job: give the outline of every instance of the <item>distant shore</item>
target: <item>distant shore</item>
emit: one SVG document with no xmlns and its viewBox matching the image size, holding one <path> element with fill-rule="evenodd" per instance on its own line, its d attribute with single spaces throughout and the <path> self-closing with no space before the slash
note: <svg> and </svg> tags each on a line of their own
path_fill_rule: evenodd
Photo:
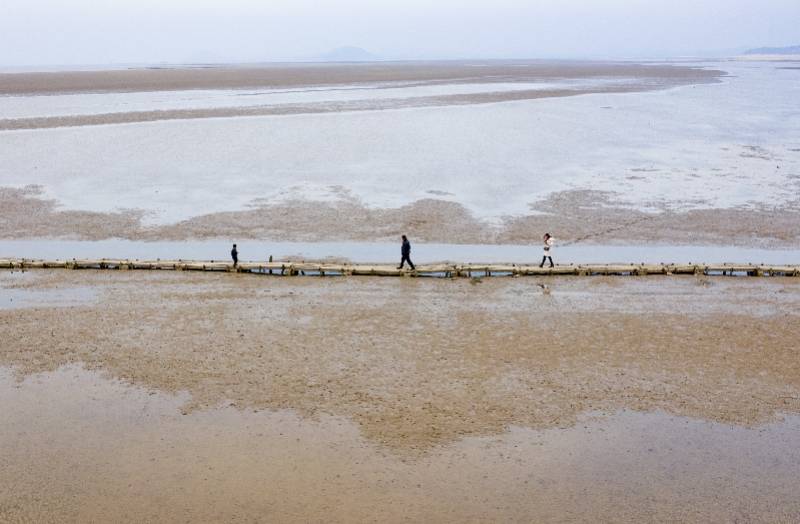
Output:
<svg viewBox="0 0 800 524">
<path fill-rule="evenodd" d="M 202 89 L 285 88 L 304 86 L 327 86 L 364 83 L 417 83 L 495 81 L 536 81 L 558 78 L 616 77 L 621 78 L 632 77 L 649 78 L 667 84 L 682 84 L 715 81 L 723 72 L 689 66 L 641 64 L 626 62 L 610 62 L 534 60 L 465 60 L 461 61 L 383 62 L 357 63 L 281 63 L 261 65 L 211 65 L 203 67 L 175 66 L 79 71 L 0 73 L 0 94 L 9 95 L 161 91 Z"/>
<path fill-rule="evenodd" d="M 289 64 L 188 67 L 156 67 L 127 69 L 0 74 L 0 95 L 14 96 L 214 90 L 257 89 L 279 90 L 332 88 L 338 86 L 384 88 L 465 84 L 538 83 L 579 81 L 575 86 L 509 90 L 487 88 L 485 92 L 355 100 L 242 105 L 234 107 L 178 108 L 70 115 L 0 118 L 0 131 L 211 118 L 332 113 L 347 111 L 370 111 L 419 107 L 469 105 L 593 94 L 649 91 L 684 85 L 716 82 L 724 73 L 718 70 L 676 65 L 641 64 L 622 62 L 539 61 L 479 61 Z"/>
</svg>

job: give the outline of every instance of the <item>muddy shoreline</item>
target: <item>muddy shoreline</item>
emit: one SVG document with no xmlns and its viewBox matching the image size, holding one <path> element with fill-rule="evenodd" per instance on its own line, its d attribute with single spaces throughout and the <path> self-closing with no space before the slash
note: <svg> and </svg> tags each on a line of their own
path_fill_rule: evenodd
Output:
<svg viewBox="0 0 800 524">
<path fill-rule="evenodd" d="M 96 240 L 115 238 L 134 240 L 170 241 L 224 239 L 318 242 L 335 241 L 394 241 L 401 234 L 407 234 L 418 241 L 458 244 L 538 244 L 543 231 L 556 232 L 560 243 L 608 244 L 667 243 L 686 245 L 712 244 L 767 248 L 792 248 L 800 246 L 800 201 L 773 208 L 762 206 L 744 209 L 698 209 L 682 211 L 665 208 L 645 212 L 630 208 L 615 200 L 613 194 L 588 190 L 563 191 L 531 205 L 532 215 L 505 217 L 499 224 L 483 222 L 458 203 L 431 198 L 417 201 L 402 207 L 385 209 L 368 207 L 356 199 L 346 198 L 333 202 L 292 201 L 274 204 L 254 203 L 251 209 L 201 215 L 173 224 L 150 226 L 144 224 L 146 213 L 138 209 L 111 213 L 61 210 L 56 201 L 41 198 L 41 188 L 33 186 L 25 188 L 0 188 L 0 237 L 8 239 L 49 238 Z"/>
</svg>

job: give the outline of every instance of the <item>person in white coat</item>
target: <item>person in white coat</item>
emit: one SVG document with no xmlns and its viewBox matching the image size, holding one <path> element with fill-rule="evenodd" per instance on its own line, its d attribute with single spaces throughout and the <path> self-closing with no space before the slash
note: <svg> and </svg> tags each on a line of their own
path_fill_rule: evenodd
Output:
<svg viewBox="0 0 800 524">
<path fill-rule="evenodd" d="M 543 238 L 543 257 L 539 267 L 544 267 L 545 261 L 549 259 L 551 269 L 554 265 L 552 256 L 554 240 L 550 233 L 546 233 Z"/>
</svg>

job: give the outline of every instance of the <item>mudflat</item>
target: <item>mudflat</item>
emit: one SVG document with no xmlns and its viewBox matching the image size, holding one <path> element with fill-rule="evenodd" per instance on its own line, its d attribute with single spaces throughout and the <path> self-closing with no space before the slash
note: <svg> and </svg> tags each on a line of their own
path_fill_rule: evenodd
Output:
<svg viewBox="0 0 800 524">
<path fill-rule="evenodd" d="M 207 213 L 171 224 L 151 225 L 144 223 L 146 211 L 134 209 L 106 212 L 62 209 L 57 201 L 43 198 L 41 187 L 31 186 L 23 188 L 0 188 L 1 238 L 73 238 L 83 240 L 118 238 L 133 240 L 193 240 L 229 238 L 264 240 L 321 242 L 328 241 L 394 241 L 401 233 L 423 242 L 477 244 L 539 244 L 542 231 L 557 231 L 561 243 L 617 243 L 712 244 L 776 248 L 800 247 L 800 200 L 781 206 L 759 206 L 751 209 L 723 208 L 642 211 L 625 206 L 605 191 L 574 190 L 555 193 L 532 205 L 532 214 L 508 216 L 492 224 L 475 216 L 460 203 L 432 198 L 419 200 L 397 208 L 378 208 L 348 197 L 332 202 L 289 201 L 278 203 L 253 203 L 248 210 Z"/>
<path fill-rule="evenodd" d="M 0 460 L 11 474 L 0 477 L 0 515 L 11 520 L 175 520 L 180 518 L 236 520 L 448 520 L 700 520 L 790 521 L 800 517 L 797 483 L 790 481 L 800 465 L 800 365 L 796 355 L 800 329 L 800 280 L 707 277 L 461 279 L 289 278 L 206 274 L 60 271 L 4 273 L 0 278 L 0 397 L 11 420 L 0 429 Z"/>
<path fill-rule="evenodd" d="M 714 81 L 722 72 L 694 67 L 639 64 L 633 63 L 535 60 L 455 61 L 351 63 L 300 63 L 249 65 L 167 66 L 118 70 L 6 73 L 0 75 L 0 95 L 73 93 L 161 91 L 196 89 L 277 88 L 325 86 L 366 83 L 435 83 L 537 81 L 552 79 L 604 77 L 635 77 L 657 80 L 672 84 Z"/>
<path fill-rule="evenodd" d="M 395 97 L 371 99 L 285 103 L 276 105 L 257 103 L 235 107 L 181 108 L 103 112 L 85 115 L 44 116 L 24 118 L 0 118 L 0 130 L 14 130 L 228 117 L 330 113 L 440 106 L 481 104 L 571 96 L 594 93 L 623 93 L 665 89 L 676 86 L 718 82 L 723 73 L 716 70 L 695 67 L 607 62 L 508 61 L 455 62 L 397 62 L 357 64 L 284 64 L 257 66 L 172 67 L 119 70 L 0 74 L 0 95 L 42 95 L 55 94 L 161 92 L 206 89 L 260 89 L 296 92 L 324 89 L 355 89 L 367 87 L 372 89 L 461 84 L 546 83 L 551 87 L 511 90 L 485 88 L 483 92 L 467 94 L 445 94 L 410 97 L 398 93 Z"/>
<path fill-rule="evenodd" d="M 554 233 L 561 244 L 711 244 L 792 249 L 800 245 L 800 147 L 795 120 L 784 118 L 793 110 L 794 76 L 773 66 L 706 62 L 698 66 L 599 62 L 467 61 L 347 64 L 278 64 L 261 66 L 189 67 L 0 75 L 0 84 L 13 96 L 3 97 L 0 148 L 0 235 L 5 239 L 52 238 L 87 240 L 118 238 L 134 240 L 395 241 L 402 233 L 421 243 L 538 244 L 545 230 Z"/>
</svg>

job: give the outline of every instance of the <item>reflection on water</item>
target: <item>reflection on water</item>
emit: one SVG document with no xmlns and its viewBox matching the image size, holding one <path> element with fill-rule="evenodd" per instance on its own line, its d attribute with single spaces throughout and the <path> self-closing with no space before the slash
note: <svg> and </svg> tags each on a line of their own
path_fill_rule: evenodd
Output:
<svg viewBox="0 0 800 524">
<path fill-rule="evenodd" d="M 587 413 L 574 426 L 543 431 L 511 426 L 504 434 L 469 438 L 422 453 L 393 452 L 365 440 L 349 420 L 325 415 L 306 420 L 290 410 L 251 412 L 228 407 L 181 415 L 180 407 L 188 398 L 129 386 L 78 367 L 67 367 L 17 381 L 9 368 L 0 368 L 0 407 L 5 417 L 0 429 L 0 460 L 5 470 L 0 479 L 0 520 L 117 521 L 173 520 L 388 521 L 412 520 L 595 521 L 794 521 L 800 518 L 796 473 L 800 464 L 800 417 L 751 429 L 655 413 L 621 412 L 611 414 Z"/>
</svg>

